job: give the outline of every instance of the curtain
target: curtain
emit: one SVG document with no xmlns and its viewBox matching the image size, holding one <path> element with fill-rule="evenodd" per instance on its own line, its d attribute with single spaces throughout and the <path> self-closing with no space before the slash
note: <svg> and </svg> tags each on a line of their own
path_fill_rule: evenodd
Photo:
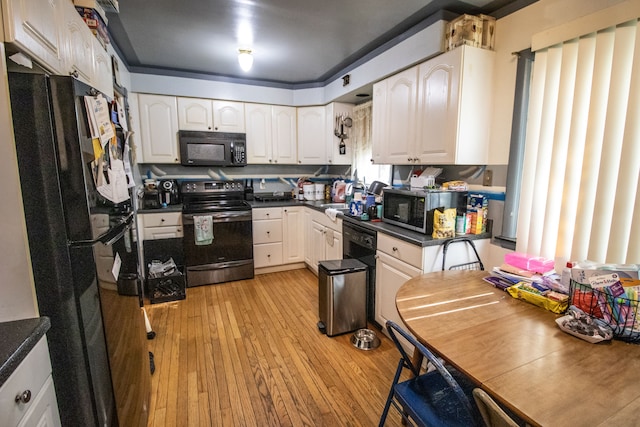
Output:
<svg viewBox="0 0 640 427">
<path fill-rule="evenodd" d="M 586 34 L 536 51 L 531 88 L 517 236 L 517 251 L 555 259 L 557 268 L 569 261 L 589 260 L 610 263 L 640 263 L 640 199 L 637 193 L 640 182 L 640 24 L 636 18 L 626 22 Z"/>
<path fill-rule="evenodd" d="M 372 141 L 371 137 L 372 129 L 372 101 L 368 101 L 353 108 L 353 129 L 351 135 L 353 139 L 354 159 L 354 166 L 355 170 L 354 175 L 356 175 L 359 181 L 365 182 L 369 184 L 375 180 L 379 180 L 390 184 L 391 165 L 376 165 L 371 163 L 372 155 Z"/>
</svg>

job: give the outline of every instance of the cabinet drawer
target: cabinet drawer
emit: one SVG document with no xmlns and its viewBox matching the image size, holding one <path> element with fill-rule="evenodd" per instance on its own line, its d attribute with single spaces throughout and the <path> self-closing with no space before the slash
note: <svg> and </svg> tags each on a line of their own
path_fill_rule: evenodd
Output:
<svg viewBox="0 0 640 427">
<path fill-rule="evenodd" d="M 11 426 L 17 425 L 33 404 L 37 395 L 44 385 L 52 370 L 50 362 L 46 337 L 42 337 L 40 340 L 11 375 L 0 390 L 0 412 L 2 415 L 2 421 L 0 424 Z M 29 402 L 25 403 L 20 402 L 16 403 L 14 398 L 18 395 L 28 390 L 31 394 L 31 398 Z"/>
<path fill-rule="evenodd" d="M 278 243 L 271 243 L 254 245 L 254 267 L 257 268 L 281 265 L 283 264 L 282 257 L 282 243 L 280 242 Z"/>
<path fill-rule="evenodd" d="M 142 214 L 144 227 L 152 227 L 175 226 L 182 226 L 182 212 L 163 212 L 165 213 Z"/>
<path fill-rule="evenodd" d="M 260 208 L 252 210 L 253 220 L 255 220 L 282 219 L 282 209 L 278 207 L 279 208 Z"/>
<path fill-rule="evenodd" d="M 170 226 L 148 227 L 146 225 L 143 231 L 143 236 L 144 240 L 153 240 L 175 238 L 181 238 L 183 235 L 183 230 L 182 226 Z"/>
<path fill-rule="evenodd" d="M 282 222 L 279 218 L 272 220 L 261 220 L 253 222 L 253 243 L 256 244 L 282 242 Z"/>
<path fill-rule="evenodd" d="M 422 269 L 422 248 L 407 242 L 395 238 L 379 232 L 377 242 L 377 249 L 393 257 L 401 260 L 417 268 Z"/>
</svg>

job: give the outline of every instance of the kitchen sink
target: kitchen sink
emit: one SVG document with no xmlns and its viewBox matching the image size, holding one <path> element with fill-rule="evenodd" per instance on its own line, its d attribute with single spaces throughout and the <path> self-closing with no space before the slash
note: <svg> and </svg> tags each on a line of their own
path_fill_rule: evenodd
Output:
<svg viewBox="0 0 640 427">
<path fill-rule="evenodd" d="M 326 208 L 341 209 L 348 209 L 349 207 L 347 203 L 323 203 L 325 204 L 320 204 L 320 207 Z"/>
</svg>

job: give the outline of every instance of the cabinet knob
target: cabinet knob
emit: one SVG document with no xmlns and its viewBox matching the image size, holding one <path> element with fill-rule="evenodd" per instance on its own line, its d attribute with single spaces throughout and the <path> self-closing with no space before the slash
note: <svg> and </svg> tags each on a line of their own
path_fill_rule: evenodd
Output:
<svg viewBox="0 0 640 427">
<path fill-rule="evenodd" d="M 274 161 L 271 159 L 269 159 L 269 162 L 271 163 Z"/>
<path fill-rule="evenodd" d="M 208 129 L 211 130 L 211 126 L 209 126 Z"/>
<path fill-rule="evenodd" d="M 267 256 L 269 259 L 271 255 L 269 254 L 267 254 Z"/>
<path fill-rule="evenodd" d="M 29 402 L 31 399 L 31 391 L 27 389 L 23 392 L 16 395 L 15 400 L 16 403 L 20 403 L 20 402 L 25 404 Z"/>
<path fill-rule="evenodd" d="M 214 130 L 218 130 L 218 127 L 215 127 Z"/>
<path fill-rule="evenodd" d="M 267 218 L 270 214 L 268 213 L 266 213 Z"/>
<path fill-rule="evenodd" d="M 267 231 L 267 235 L 270 235 L 270 231 Z"/>
<path fill-rule="evenodd" d="M 70 75 L 75 78 L 78 78 L 79 76 L 79 74 L 77 70 L 74 70 L 70 72 Z"/>
<path fill-rule="evenodd" d="M 408 162 L 412 162 L 412 158 L 408 158 L 408 160 L 407 158 Z"/>
<path fill-rule="evenodd" d="M 397 253 L 398 249 L 397 247 L 393 247 L 392 249 L 395 253 L 396 251 Z"/>
<path fill-rule="evenodd" d="M 166 220 L 163 218 L 162 217 L 160 221 L 163 222 Z"/>
<path fill-rule="evenodd" d="M 374 158 L 370 159 L 370 161 L 373 165 L 374 162 L 374 159 L 372 159 Z"/>
</svg>

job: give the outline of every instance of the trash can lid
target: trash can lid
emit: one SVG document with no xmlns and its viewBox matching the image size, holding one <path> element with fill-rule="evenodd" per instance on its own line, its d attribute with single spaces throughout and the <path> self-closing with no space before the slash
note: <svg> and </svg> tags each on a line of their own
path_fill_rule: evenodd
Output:
<svg viewBox="0 0 640 427">
<path fill-rule="evenodd" d="M 319 262 L 319 267 L 326 271 L 330 275 L 334 275 L 354 272 L 363 271 L 367 271 L 367 265 L 360 261 L 356 259 L 343 259 L 341 260 L 327 260 Z"/>
</svg>

